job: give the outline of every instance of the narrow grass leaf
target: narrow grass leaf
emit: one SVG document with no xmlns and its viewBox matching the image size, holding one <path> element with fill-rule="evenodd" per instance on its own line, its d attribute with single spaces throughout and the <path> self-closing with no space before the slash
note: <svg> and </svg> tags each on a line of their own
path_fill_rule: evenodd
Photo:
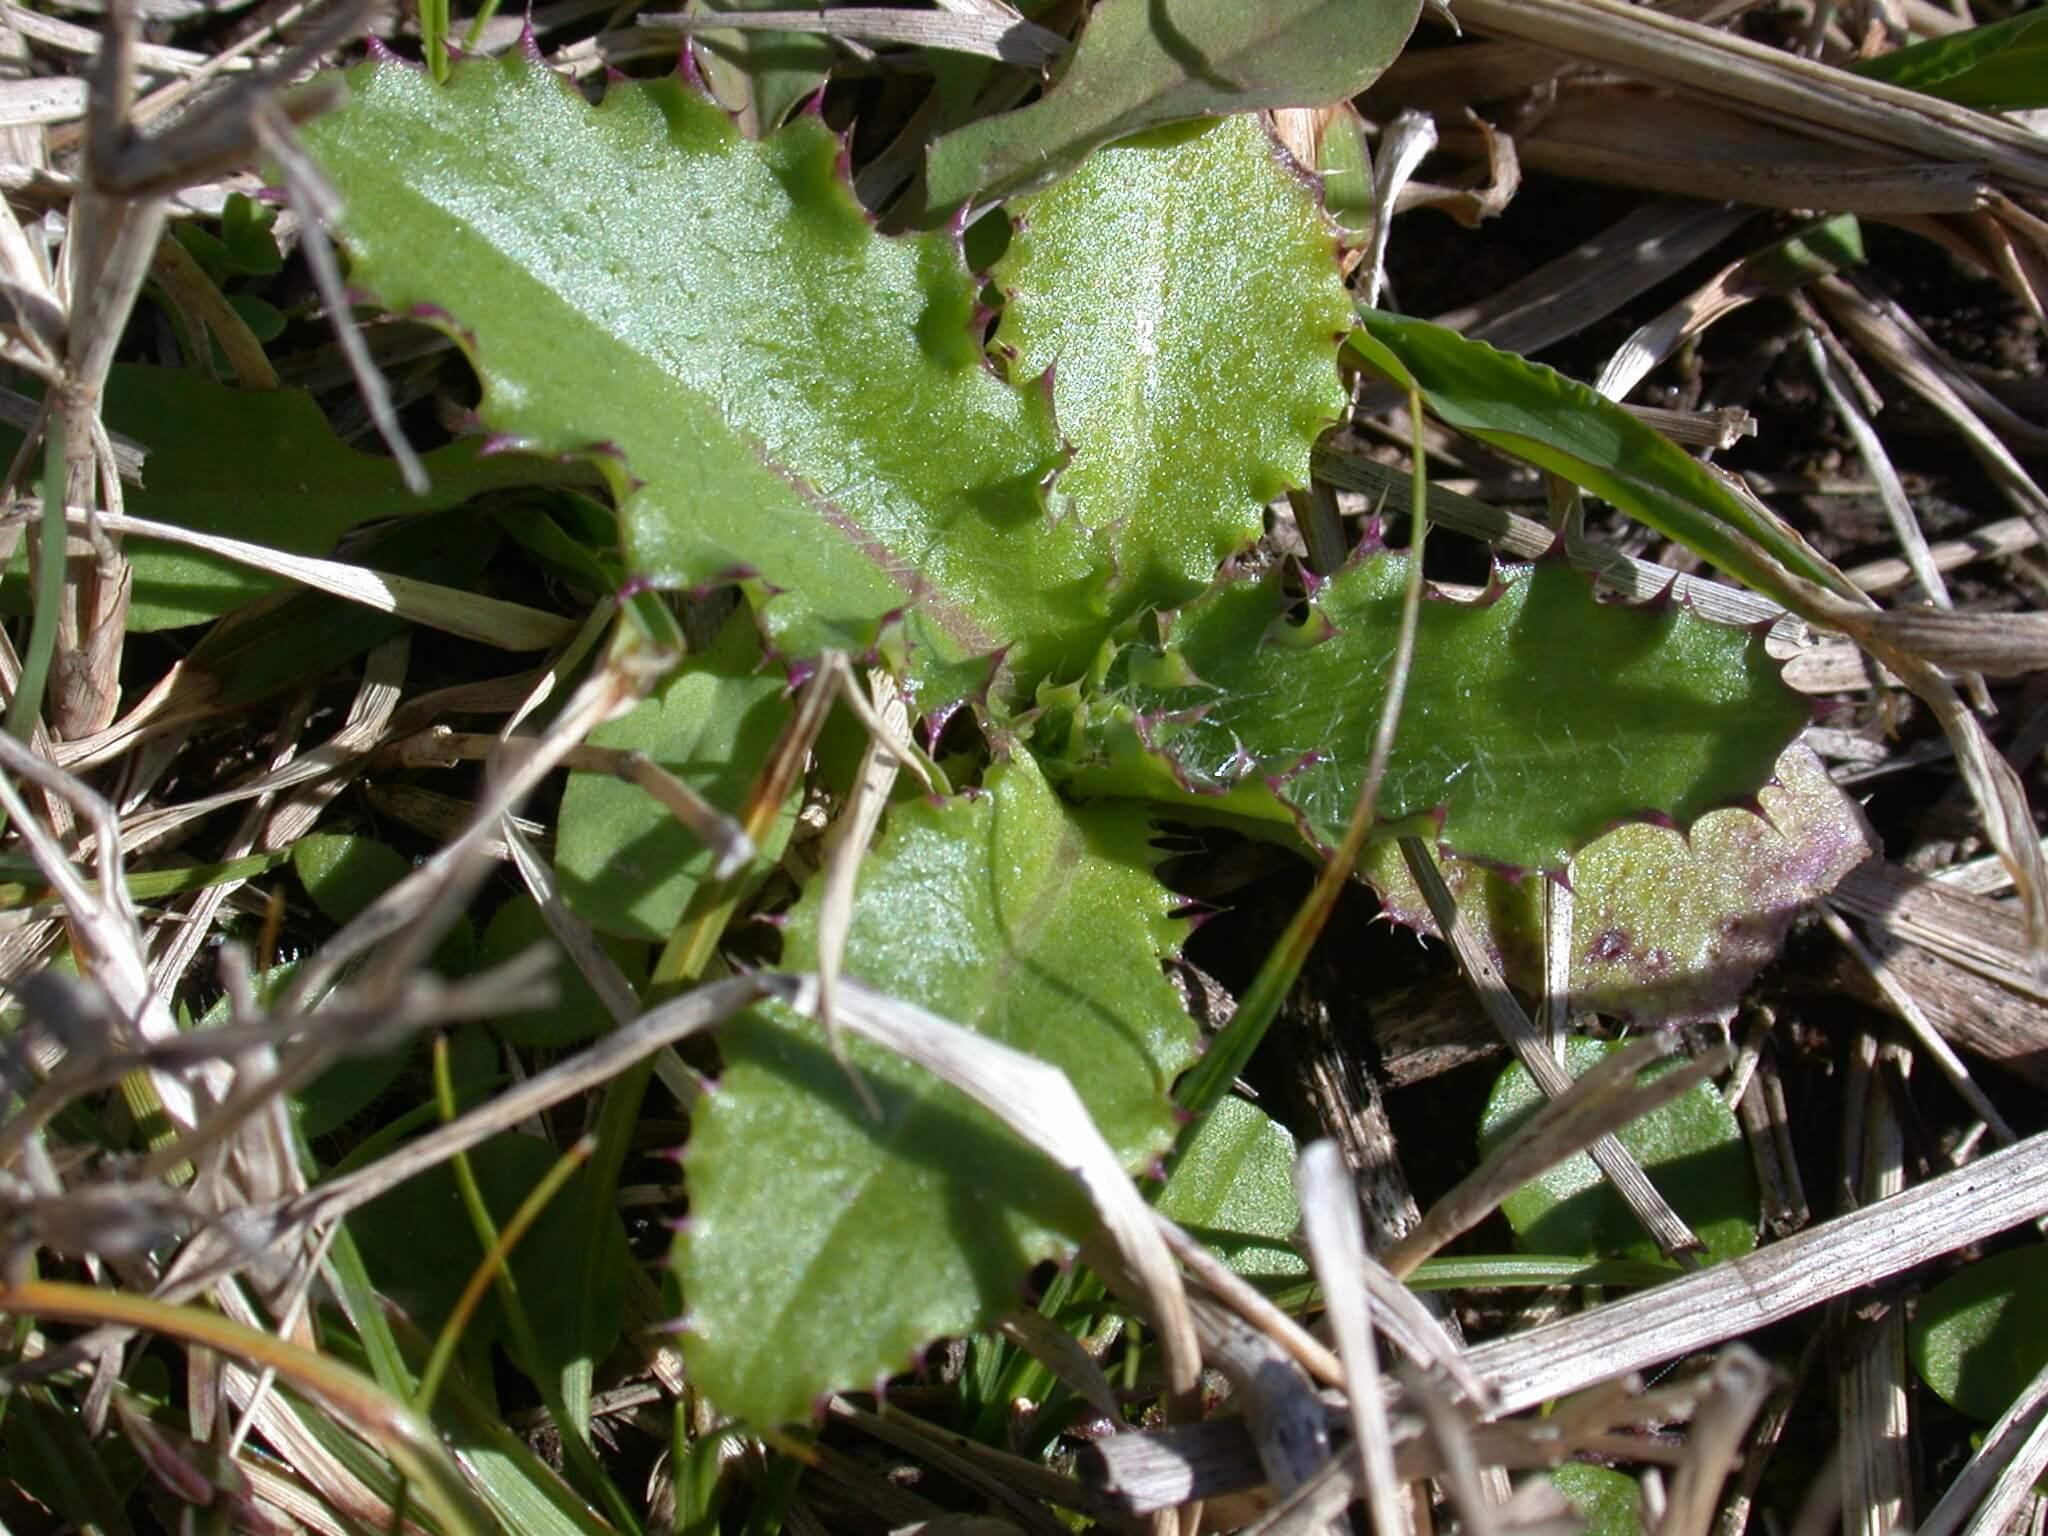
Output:
<svg viewBox="0 0 2048 1536">
<path fill-rule="evenodd" d="M 448 1536 L 484 1536 L 491 1526 L 437 1436 L 408 1406 L 382 1392 L 368 1377 L 321 1355 L 208 1312 L 167 1304 L 150 1298 L 62 1282 L 30 1281 L 0 1291 L 0 1312 L 89 1325 L 110 1324 L 143 1329 L 277 1371 L 278 1376 L 353 1422 L 358 1432 L 370 1437 L 415 1484 L 423 1501 Z"/>
<path fill-rule="evenodd" d="M 1872 58 L 1853 61 L 1848 67 L 1853 73 L 1938 97 L 1965 106 L 1996 112 L 2028 110 L 2048 106 L 2048 12 L 2030 10 L 2000 21 L 1933 38 Z"/>
<path fill-rule="evenodd" d="M 1419 388 L 1432 413 L 1458 430 L 1551 471 L 1593 492 L 1756 588 L 1775 597 L 1783 587 L 1770 562 L 1845 598 L 1853 593 L 1845 579 L 1797 534 L 1756 503 L 1746 500 L 1668 440 L 1592 390 L 1546 367 L 1423 321 L 1363 308 L 1348 344 L 1365 364 L 1397 385 Z"/>
</svg>

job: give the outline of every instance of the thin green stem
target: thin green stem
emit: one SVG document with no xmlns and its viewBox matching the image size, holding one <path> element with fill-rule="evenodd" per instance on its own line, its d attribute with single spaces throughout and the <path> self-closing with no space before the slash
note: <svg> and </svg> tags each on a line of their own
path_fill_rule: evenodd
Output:
<svg viewBox="0 0 2048 1536">
<path fill-rule="evenodd" d="M 534 1331 L 510 1268 L 500 1263 L 489 1271 L 517 1351 L 526 1364 L 544 1405 L 559 1429 L 564 1454 L 615 1523 L 630 1536 L 643 1536 L 641 1525 L 585 1439 L 568 1419 L 558 1382 L 549 1379 Z M 466 1154 L 457 1152 L 450 1162 L 457 1186 L 481 1248 L 487 1256 L 498 1248 L 501 1239 Z M 445 1035 L 436 1039 L 433 1055 L 434 1087 L 445 1120 L 455 1119 L 456 1103 Z"/>
<path fill-rule="evenodd" d="M 415 1405 L 422 1414 L 429 1413 L 462 1335 L 487 1290 L 494 1282 L 516 1247 L 555 1196 L 597 1147 L 596 1139 L 587 1135 L 562 1154 L 544 1177 L 533 1187 L 476 1268 L 434 1342 L 415 1394 Z"/>
<path fill-rule="evenodd" d="M 420 27 L 428 66 L 435 82 L 445 82 L 449 74 L 447 43 L 451 25 L 450 0 L 419 0 Z"/>
<path fill-rule="evenodd" d="M 1401 620 L 1385 698 L 1367 769 L 1344 836 L 1320 872 L 1316 883 L 1267 957 L 1233 1017 L 1198 1064 L 1183 1078 L 1176 1098 L 1191 1117 L 1180 1138 L 1175 1155 L 1184 1150 L 1205 1118 L 1243 1072 L 1292 988 L 1374 826 L 1377 797 L 1393 747 L 1412 664 L 1424 588 L 1423 561 L 1427 530 L 1427 477 L 1419 389 L 1409 389 L 1412 422 L 1411 541 Z"/>
</svg>

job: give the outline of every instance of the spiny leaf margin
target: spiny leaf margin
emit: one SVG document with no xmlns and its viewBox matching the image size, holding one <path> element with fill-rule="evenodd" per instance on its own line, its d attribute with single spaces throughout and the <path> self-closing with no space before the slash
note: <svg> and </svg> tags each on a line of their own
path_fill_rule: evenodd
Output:
<svg viewBox="0 0 2048 1536">
<path fill-rule="evenodd" d="M 1630 818 L 1666 819 L 1683 826 L 1714 807 L 1746 802 L 1769 777 L 1781 749 L 1811 718 L 1805 701 L 1783 684 L 1759 634 L 1710 623 L 1677 602 L 1630 605 L 1598 601 L 1589 580 L 1558 559 L 1500 571 L 1478 601 L 1426 601 L 1397 741 L 1378 798 L 1384 821 L 1434 815 L 1445 851 L 1511 870 L 1562 870 L 1576 849 Z M 1130 645 L 1109 668 L 1106 701 L 1071 690 L 1043 691 L 1042 749 L 1077 793 L 1144 796 L 1195 809 L 1292 824 L 1305 840 L 1326 850 L 1337 842 L 1356 798 L 1378 720 L 1397 628 L 1407 556 L 1372 546 L 1308 596 L 1300 623 L 1283 567 L 1227 576 L 1167 624 L 1161 645 Z"/>
<path fill-rule="evenodd" d="M 1212 582 L 1223 560 L 1250 547 L 1263 531 L 1263 508 L 1289 488 L 1307 483 L 1313 442 L 1345 409 L 1336 353 L 1353 315 L 1337 262 L 1337 240 L 1314 185 L 1253 114 L 1155 131 L 1098 151 L 1072 177 L 1012 207 L 1018 232 L 991 275 L 1008 296 L 995 344 L 1024 376 L 1051 376 L 1057 420 L 1075 455 L 1052 491 L 1055 509 L 1116 533 L 1119 566 L 1111 604 L 1116 618 L 1187 601 Z"/>
<path fill-rule="evenodd" d="M 979 284 L 950 233 L 883 238 L 851 193 L 841 140 L 809 114 L 756 145 L 703 91 L 682 80 L 614 82 L 596 107 L 543 67 L 512 57 L 460 63 L 443 88 L 406 64 L 375 61 L 347 73 L 351 101 L 307 128 L 307 142 L 349 205 L 341 231 L 354 259 L 354 279 L 392 309 L 444 325 L 468 351 L 485 387 L 479 416 L 497 432 L 543 452 L 587 455 L 613 483 L 629 559 L 640 579 L 667 587 L 743 578 L 772 646 L 794 660 L 831 648 L 905 661 L 929 708 L 975 693 L 1000 658 L 1028 677 L 1084 665 L 1107 625 L 1102 595 L 1116 567 L 1106 538 L 1077 520 L 1047 517 L 1043 492 L 1065 458 L 1043 386 L 1000 376 L 979 342 Z"/>
</svg>

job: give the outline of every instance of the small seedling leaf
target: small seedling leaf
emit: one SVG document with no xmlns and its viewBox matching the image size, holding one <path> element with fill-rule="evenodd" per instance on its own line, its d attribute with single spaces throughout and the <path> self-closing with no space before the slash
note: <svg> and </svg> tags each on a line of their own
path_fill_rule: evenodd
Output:
<svg viewBox="0 0 2048 1536">
<path fill-rule="evenodd" d="M 1258 1107 L 1232 1094 L 1218 1101 L 1180 1157 L 1156 1203 L 1159 1210 L 1211 1246 L 1233 1270 L 1250 1277 L 1274 1279 L 1304 1277 L 1310 1270 L 1292 1244 L 1301 1213 L 1291 1177 L 1298 1147 L 1292 1134 Z"/>
<path fill-rule="evenodd" d="M 1584 1536 L 1644 1536 L 1641 1487 L 1635 1478 L 1614 1469 L 1569 1461 L 1546 1474 L 1554 1487 L 1576 1509 L 1584 1523 Z"/>
<path fill-rule="evenodd" d="M 1987 1422 L 1997 1420 L 2048 1361 L 2048 1245 L 2029 1244 L 1975 1262 L 1935 1287 L 1920 1302 L 1909 1335 L 1909 1352 L 1919 1374 L 1936 1393 L 1963 1413 Z"/>
<path fill-rule="evenodd" d="M 1706 1258 L 1714 1263 L 1754 1249 L 1760 1202 L 1753 1165 L 1738 1122 L 1711 1081 L 1701 1081 L 1682 1097 L 1621 1129 L 1616 1135 L 1703 1244 Z M 1511 1195 L 1502 1206 L 1521 1250 L 1528 1253 L 1610 1255 L 1652 1262 L 1660 1257 L 1656 1246 L 1586 1153 L 1579 1153 Z M 1481 1117 L 1479 1152 L 1485 1158 L 1542 1105 L 1543 1094 L 1522 1066 L 1513 1063 L 1499 1076 Z M 1581 1076 L 1620 1045 L 1577 1035 L 1566 1042 L 1565 1062 L 1574 1077 Z M 1669 1058 L 1642 1074 L 1648 1081 L 1683 1064 Z"/>
<path fill-rule="evenodd" d="M 517 1046 L 556 1049 L 588 1040 L 613 1026 L 611 1016 L 582 974 L 553 941 L 539 907 L 532 897 L 521 892 L 497 909 L 479 943 L 478 970 L 486 969 L 512 960 L 536 944 L 545 944 L 556 953 L 556 963 L 552 979 L 558 1000 L 544 1007 L 492 1017 L 491 1027 L 505 1040 Z M 603 945 L 630 981 L 645 981 L 646 957 L 643 948 L 622 941 L 606 938 Z"/>
<path fill-rule="evenodd" d="M 758 637 L 742 615 L 727 624 L 710 649 L 685 661 L 658 691 L 622 718 L 591 732 L 591 745 L 643 752 L 727 813 L 737 813 L 792 715 L 785 680 L 776 669 L 763 669 Z M 575 913 L 594 928 L 619 937 L 659 942 L 667 939 L 705 889 L 716 857 L 645 789 L 600 773 L 575 773 L 564 791 L 555 860 L 564 898 Z M 794 791 L 764 856 L 776 857 L 793 821 L 801 788 Z"/>
</svg>

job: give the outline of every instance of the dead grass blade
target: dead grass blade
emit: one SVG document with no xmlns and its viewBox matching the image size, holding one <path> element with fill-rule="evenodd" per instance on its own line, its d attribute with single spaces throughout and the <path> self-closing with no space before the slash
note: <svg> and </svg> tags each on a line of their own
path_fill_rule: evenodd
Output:
<svg viewBox="0 0 2048 1536">
<path fill-rule="evenodd" d="M 1967 1536 L 1995 1536 L 2004 1530 L 2032 1494 L 2032 1486 L 2048 1465 L 2048 1368 L 2041 1370 L 1984 1436 L 1982 1445 L 1922 1522 L 1917 1536 L 1953 1536 L 1960 1530 Z"/>
<path fill-rule="evenodd" d="M 1912 1419 L 1907 1380 L 1905 1314 L 1898 1302 L 1880 1296 L 1867 1301 L 1851 1317 L 1840 1317 L 1844 1367 L 1838 1396 L 1838 1449 L 1845 1529 L 1855 1536 L 1889 1536 L 1910 1521 Z M 1869 1033 L 1857 1034 L 1843 1091 L 1845 1106 L 1842 1127 L 1844 1190 L 1849 1206 L 1880 1202 L 1906 1188 L 1906 1148 L 1884 1066 L 1895 1061 L 1902 1075 L 1911 1061 L 1894 1047 L 1881 1047 Z"/>
<path fill-rule="evenodd" d="M 742 11 L 715 13 L 646 13 L 637 18 L 643 27 L 666 29 L 689 35 L 709 31 L 755 30 L 812 33 L 864 42 L 927 47 L 992 59 L 1034 71 L 1045 71 L 1068 50 L 1065 37 L 1017 16 L 942 10 L 937 14 L 899 8 L 847 6 L 830 10 Z"/>
<path fill-rule="evenodd" d="M 416 495 L 426 494 L 430 481 L 424 467 L 400 425 L 389 387 L 372 359 L 353 318 L 351 304 L 325 226 L 339 221 L 342 210 L 339 198 L 299 141 L 290 119 L 274 101 L 260 102 L 252 113 L 256 135 L 265 153 L 278 164 L 293 206 L 302 216 L 302 249 L 334 331 L 374 425 L 399 466 L 406 486 Z"/>
<path fill-rule="evenodd" d="M 2048 158 L 2042 157 L 2038 136 L 2017 124 L 1910 90 L 1883 84 L 1679 16 L 1609 0 L 1467 0 L 1458 12 L 1466 25 L 1482 34 L 1532 43 L 1734 107 L 1767 122 L 1790 120 L 1910 156 L 1952 163 L 1981 164 L 2019 188 L 2048 191 Z"/>
<path fill-rule="evenodd" d="M 1850 871 L 1830 898 L 1837 907 L 1861 919 L 1885 939 L 1917 945 L 1987 979 L 2041 1001 L 2048 1001 L 2048 985 L 2037 978 L 2030 963 L 2025 929 L 2006 906 L 1934 878 L 1879 860 L 1871 860 Z"/>
<path fill-rule="evenodd" d="M 1980 1117 L 2000 1144 L 2011 1145 L 2019 1137 L 1968 1072 L 1968 1068 L 1932 1024 L 1912 991 L 1906 987 L 1884 957 L 1866 947 L 1829 902 L 1821 901 L 1817 907 L 1826 926 L 1872 980 L 1898 1017 L 1905 1023 L 1919 1047 L 1926 1052 L 1971 1110 Z"/>
<path fill-rule="evenodd" d="M 1790 210 L 1820 209 L 1871 216 L 1975 211 L 1989 200 L 1983 164 L 1914 158 L 1799 134 L 1776 120 L 1760 121 L 1706 102 L 1627 82 L 1600 80 L 1561 82 L 1554 106 L 1517 144 L 1531 170 L 1650 192 Z"/>
<path fill-rule="evenodd" d="M 139 811 L 120 827 L 116 844 L 124 855 L 133 855 L 193 821 L 226 807 L 265 799 L 290 789 L 342 778 L 360 767 L 393 717 L 405 673 L 407 649 L 397 644 L 374 648 L 365 666 L 364 678 L 340 731 L 312 751 L 288 755 L 268 770 L 239 785 L 196 800 Z"/>
<path fill-rule="evenodd" d="M 411 1141 L 403 1147 L 340 1178 L 318 1185 L 273 1213 L 278 1228 L 325 1223 L 343 1216 L 401 1183 L 537 1113 L 603 1083 L 648 1054 L 713 1027 L 777 989 L 773 977 L 738 976 L 711 983 L 654 1008 L 575 1055 L 502 1092 L 487 1103 Z"/>
<path fill-rule="evenodd" d="M 859 867 L 875 837 L 899 771 L 898 758 L 910 742 L 908 703 L 894 682 L 878 669 L 870 673 L 869 687 L 878 720 L 887 740 L 871 734 L 864 749 L 847 803 L 826 835 L 824 871 L 820 895 L 817 958 L 821 1022 L 836 1041 L 832 1022 L 846 943 L 851 930 Z M 854 1077 L 864 1097 L 868 1090 Z"/>
<path fill-rule="evenodd" d="M 1331 1333 L 1345 1371 L 1347 1398 L 1358 1468 L 1373 1529 L 1381 1536 L 1406 1536 L 1412 1527 L 1401 1497 L 1366 1297 L 1359 1275 L 1367 1257 L 1351 1173 L 1335 1143 L 1317 1140 L 1301 1151 L 1293 1174 L 1301 1206 L 1304 1236 L 1327 1307 Z"/>
<path fill-rule="evenodd" d="M 2048 498 L 1954 382 L 1962 371 L 1943 362 L 1906 327 L 1898 322 L 1896 306 L 1875 302 L 1866 289 L 1841 278 L 1825 278 L 1813 285 L 1813 292 L 1835 323 L 1956 429 L 2019 514 L 2030 519 L 2039 533 L 2048 533 Z M 2025 435 L 2019 440 L 2039 449 L 2039 430 L 2024 422 Z"/>
<path fill-rule="evenodd" d="M 375 1383 L 339 1363 L 214 1314 L 115 1291 L 53 1281 L 30 1281 L 0 1290 L 0 1313 L 90 1325 L 114 1325 L 145 1330 L 274 1369 L 300 1389 L 314 1396 L 351 1422 L 415 1482 L 426 1504 L 452 1536 L 482 1536 L 492 1528 L 433 1429 L 409 1407 L 387 1396 Z"/>
<path fill-rule="evenodd" d="M 100 984 L 125 1027 L 142 1043 L 175 1039 L 180 1032 L 150 981 L 140 923 L 123 878 L 113 807 L 80 781 L 42 759 L 5 732 L 0 732 L 0 807 L 25 838 L 41 872 L 64 904 L 67 926 L 84 969 Z M 66 852 L 27 804 L 16 787 L 23 782 L 36 784 L 78 810 L 95 833 L 98 891 L 88 890 Z M 150 1082 L 163 1109 L 175 1124 L 189 1128 L 198 1121 L 198 1104 L 190 1087 L 172 1073 L 151 1072 Z"/>
<path fill-rule="evenodd" d="M 1743 1335 L 2048 1212 L 2048 1132 L 1982 1157 L 1969 1166 L 1736 1258 L 1574 1316 L 1468 1350 L 1467 1361 L 1497 1384 L 1501 1412 L 1512 1412 Z"/>
<path fill-rule="evenodd" d="M 832 1397 L 826 1411 L 833 1418 L 852 1425 L 876 1439 L 918 1457 L 1002 1507 L 1017 1528 L 1034 1536 L 1071 1536 L 1071 1530 L 1044 1506 L 1048 1500 L 1072 1508 L 1083 1501 L 1081 1486 L 1035 1462 L 983 1445 L 969 1437 L 948 1431 L 882 1402 L 873 1413 L 841 1396 Z"/>
<path fill-rule="evenodd" d="M 1672 1481 L 1663 1518 L 1657 1525 L 1653 1536 L 1706 1536 L 1713 1522 L 1720 1488 L 1735 1464 L 1750 1424 L 1772 1389 L 1774 1374 L 1770 1366 L 1752 1351 L 1738 1343 L 1719 1353 L 1711 1368 L 1703 1401 L 1693 1415 L 1685 1457 Z"/>
<path fill-rule="evenodd" d="M 1007 1314 L 998 1325 L 999 1332 L 1040 1361 L 1095 1411 L 1113 1423 L 1120 1418 L 1122 1409 L 1113 1387 L 1099 1365 L 1074 1335 L 1034 1309 L 1020 1307 Z"/>
<path fill-rule="evenodd" d="M 1553 1100 L 1571 1092 L 1572 1078 L 1507 987 L 1490 955 L 1473 936 L 1469 925 L 1459 922 L 1457 903 L 1424 845 L 1415 837 L 1403 837 L 1401 846 L 1407 868 L 1428 904 L 1440 935 L 1452 946 L 1465 975 L 1487 1013 L 1538 1086 Z M 1586 1149 L 1664 1253 L 1682 1259 L 1699 1249 L 1699 1241 L 1653 1186 L 1639 1164 L 1611 1134 L 1601 1134 Z"/>
<path fill-rule="evenodd" d="M 1805 640 L 1806 624 L 1769 598 L 1746 589 L 1626 555 L 1588 539 L 1567 542 L 1566 557 L 1614 590 L 1639 602 L 1668 593 L 1714 621 L 1741 626 L 1773 624 L 1773 636 L 1790 642 Z M 1557 546 L 1556 530 L 1548 524 L 1433 485 L 1428 490 L 1429 521 L 1494 545 L 1509 556 L 1536 559 Z M 1405 492 L 1411 478 L 1408 471 L 1379 463 L 1326 441 L 1314 451 L 1313 474 L 1333 485 L 1377 500 Z"/>
<path fill-rule="evenodd" d="M 117 513 L 95 512 L 74 506 L 67 509 L 67 521 L 78 528 L 96 522 L 110 533 L 134 534 L 205 551 L 259 571 L 429 627 L 515 652 L 551 649 L 568 643 L 578 632 L 578 621 L 496 598 L 337 561 L 288 553 L 261 545 Z"/>
<path fill-rule="evenodd" d="M 1264 1335 L 1279 1343 L 1288 1357 L 1326 1386 L 1342 1388 L 1346 1379 L 1338 1357 L 1260 1291 L 1228 1268 L 1208 1247 L 1156 1211 L 1152 1215 L 1164 1242 L 1206 1292 L 1222 1301 Z"/>
<path fill-rule="evenodd" d="M 1377 307 L 1384 281 L 1385 260 L 1399 197 L 1426 157 L 1435 150 L 1439 138 L 1433 117 L 1402 112 L 1387 125 L 1373 161 L 1373 206 L 1376 210 L 1366 250 L 1365 304 Z"/>
<path fill-rule="evenodd" d="M 1807 359 L 1828 400 L 1850 436 L 1865 467 L 1878 488 L 1880 501 L 1908 564 L 1926 599 L 1943 611 L 1955 607 L 1888 451 L 1865 411 L 1878 409 L 1883 402 L 1865 398 L 1852 362 L 1837 344 L 1830 350 L 1821 335 L 1809 329 L 1803 339 Z"/>
<path fill-rule="evenodd" d="M 1936 569 L 1946 573 L 1980 560 L 1996 559 L 2037 546 L 2041 537 L 2030 520 L 2016 517 L 1989 523 L 1958 538 L 1931 543 L 1928 556 Z M 1905 559 L 1887 557 L 1850 568 L 1845 574 L 1862 590 L 1873 595 L 1909 584 L 1913 574 Z"/>
</svg>

